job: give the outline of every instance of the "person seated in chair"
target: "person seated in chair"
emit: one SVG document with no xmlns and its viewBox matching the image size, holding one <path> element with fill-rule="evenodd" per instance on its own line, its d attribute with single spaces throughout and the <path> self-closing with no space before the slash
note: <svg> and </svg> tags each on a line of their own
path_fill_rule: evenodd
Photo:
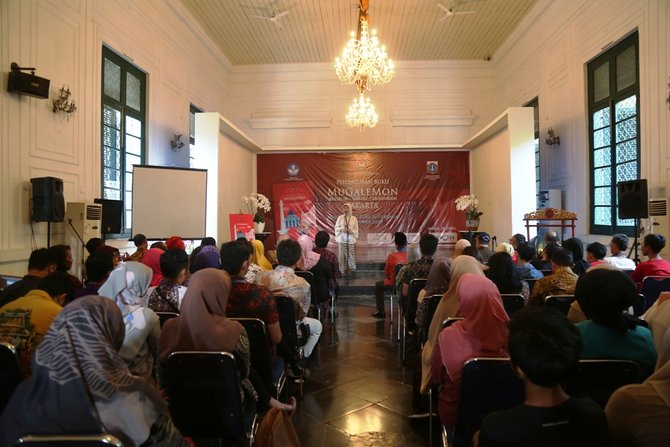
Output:
<svg viewBox="0 0 670 447">
<path fill-rule="evenodd" d="M 535 285 L 529 300 L 529 304 L 543 304 L 544 300 L 547 295 L 572 295 L 574 292 L 578 277 L 571 269 L 572 261 L 572 253 L 568 250 L 560 247 L 552 250 L 551 266 L 552 274 L 538 280 Z"/>
<path fill-rule="evenodd" d="M 590 267 L 594 267 L 606 263 L 604 259 L 606 254 L 606 247 L 602 244 L 598 242 L 593 242 L 587 246 L 586 251 L 586 259 L 590 265 Z"/>
<path fill-rule="evenodd" d="M 489 245 L 491 238 L 489 234 L 485 232 L 479 232 L 475 234 L 475 245 L 478 250 L 480 254 L 482 259 L 482 263 L 487 264 L 489 259 L 493 253 Z"/>
<path fill-rule="evenodd" d="M 510 409 L 491 413 L 484 418 L 479 432 L 475 436 L 475 444 L 480 447 L 499 446 L 535 446 L 548 445 L 581 446 L 605 446 L 610 444 L 606 418 L 601 408 L 591 399 L 571 397 L 565 393 L 561 385 L 578 362 L 582 345 L 579 332 L 564 316 L 554 309 L 538 307 L 530 307 L 515 313 L 508 326 L 509 332 L 508 346 L 512 367 L 524 383 L 525 397 L 523 404 Z"/>
<path fill-rule="evenodd" d="M 394 240 L 396 251 L 389 254 L 387 257 L 384 269 L 384 279 L 375 283 L 375 298 L 377 311 L 371 315 L 376 318 L 385 318 L 384 301 L 384 295 L 386 291 L 392 291 L 395 278 L 395 271 L 396 265 L 407 263 L 407 238 L 405 234 L 401 232 L 396 232 L 394 236 Z"/>
<path fill-rule="evenodd" d="M 638 284 L 639 289 L 645 276 L 670 276 L 670 263 L 661 257 L 660 253 L 665 246 L 666 242 L 666 238 L 659 234 L 647 234 L 644 238 L 642 246 L 642 254 L 648 257 L 647 261 L 639 263 L 630 277 Z"/>
<path fill-rule="evenodd" d="M 313 251 L 313 242 L 309 235 L 300 235 L 297 240 L 301 247 L 302 255 L 297 264 L 298 270 L 311 272 L 313 276 L 313 289 L 311 290 L 312 304 L 315 306 L 323 305 L 328 306 L 330 302 L 330 290 L 329 285 L 332 275 L 332 271 L 329 263 L 323 256 Z"/>
<path fill-rule="evenodd" d="M 535 250 L 531 244 L 521 244 L 517 249 L 518 258 L 516 267 L 521 280 L 532 279 L 539 279 L 543 277 L 543 273 L 536 269 L 530 262 L 535 256 Z"/>
<path fill-rule="evenodd" d="M 56 255 L 47 248 L 41 248 L 33 251 L 30 256 L 28 263 L 28 273 L 20 280 L 4 289 L 0 294 L 0 306 L 3 306 L 16 299 L 26 295 L 32 290 L 36 288 L 39 283 L 43 278 L 56 271 L 57 261 Z"/>
<path fill-rule="evenodd" d="M 172 312 L 179 313 L 181 305 L 187 289 L 184 285 L 187 278 L 187 270 L 189 266 L 189 257 L 185 251 L 180 249 L 169 249 L 160 255 L 160 265 L 162 277 L 158 286 L 148 288 L 147 295 L 149 296 L 148 303 L 148 307 L 155 312 Z"/>
<path fill-rule="evenodd" d="M 74 290 L 83 288 L 83 284 L 79 278 L 69 273 L 69 271 L 73 265 L 72 248 L 68 245 L 54 245 L 49 248 L 56 256 L 57 262 L 56 271 L 60 271 L 66 273 L 75 288 Z"/>
<path fill-rule="evenodd" d="M 628 247 L 628 237 L 624 234 L 614 234 L 609 245 L 612 256 L 604 258 L 605 262 L 609 263 L 622 270 L 635 270 L 636 265 L 634 261 L 626 256 L 626 251 Z"/>
<path fill-rule="evenodd" d="M 84 288 L 77 290 L 75 294 L 75 298 L 91 295 L 97 295 L 98 290 L 107 279 L 109 275 L 114 268 L 113 254 L 102 251 L 92 253 L 85 261 L 86 275 L 86 279 Z"/>
<path fill-rule="evenodd" d="M 571 267 L 574 273 L 580 276 L 584 274 L 588 269 L 591 265 L 584 258 L 584 251 L 583 242 L 578 238 L 571 238 L 564 241 L 563 248 L 571 251 L 573 255 L 573 263 Z"/>
<path fill-rule="evenodd" d="M 331 268 L 332 274 L 329 284 L 329 288 L 333 293 L 336 298 L 340 287 L 339 286 L 337 281 L 342 275 L 339 266 L 338 256 L 333 252 L 327 249 L 330 238 L 329 234 L 323 230 L 316 233 L 314 242 L 315 244 L 314 252 L 320 254 L 329 264 Z"/>
<path fill-rule="evenodd" d="M 296 275 L 294 270 L 301 257 L 302 253 L 299 243 L 291 239 L 284 239 L 277 245 L 277 257 L 279 264 L 276 269 L 259 273 L 256 278 L 256 283 L 266 287 L 274 294 L 280 293 L 285 294 L 293 299 L 299 308 L 297 321 L 309 325 L 310 335 L 304 346 L 304 355 L 306 359 L 310 357 L 322 331 L 322 325 L 320 321 L 306 316 L 311 303 L 311 294 L 310 287 L 306 280 Z"/>
<path fill-rule="evenodd" d="M 144 255 L 148 249 L 148 243 L 146 235 L 137 233 L 132 239 L 133 242 L 137 249 L 133 254 L 126 256 L 125 261 L 130 261 L 141 262 Z"/>
</svg>

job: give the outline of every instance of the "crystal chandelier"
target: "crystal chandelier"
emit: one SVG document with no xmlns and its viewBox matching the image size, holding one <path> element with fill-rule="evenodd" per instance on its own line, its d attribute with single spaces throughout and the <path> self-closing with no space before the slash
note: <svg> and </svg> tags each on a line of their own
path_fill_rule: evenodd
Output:
<svg viewBox="0 0 670 447">
<path fill-rule="evenodd" d="M 360 131 L 365 127 L 374 128 L 378 121 L 378 116 L 373 105 L 370 101 L 370 99 L 365 97 L 361 91 L 358 98 L 353 101 L 346 116 L 346 122 L 349 127 L 358 127 Z"/>
<path fill-rule="evenodd" d="M 348 84 L 356 84 L 360 92 L 370 88 L 375 85 L 381 85 L 390 81 L 395 76 L 394 65 L 388 55 L 384 46 L 380 46 L 375 30 L 368 32 L 368 19 L 367 12 L 369 0 L 360 0 L 358 29 L 357 34 L 352 33 L 352 37 L 343 51 L 341 57 L 336 58 L 336 73 L 341 81 Z"/>
</svg>

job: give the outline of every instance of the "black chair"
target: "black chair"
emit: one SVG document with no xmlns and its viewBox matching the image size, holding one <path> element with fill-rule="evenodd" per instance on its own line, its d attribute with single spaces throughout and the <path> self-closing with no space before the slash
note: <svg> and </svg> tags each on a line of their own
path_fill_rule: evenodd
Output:
<svg viewBox="0 0 670 447">
<path fill-rule="evenodd" d="M 554 272 L 550 269 L 542 269 L 544 270 L 538 270 L 545 276 L 543 277 L 549 276 Z"/>
<path fill-rule="evenodd" d="M 405 360 L 406 333 L 410 329 L 414 330 L 416 325 L 415 320 L 417 305 L 417 300 L 419 293 L 425 286 L 427 282 L 427 278 L 415 278 L 410 281 L 407 299 L 407 301 L 404 305 L 404 325 L 405 329 L 403 332 L 403 360 Z"/>
<path fill-rule="evenodd" d="M 492 412 L 510 408 L 522 403 L 524 399 L 524 390 L 523 383 L 514 372 L 508 358 L 475 358 L 465 362 L 462 373 L 459 404 L 454 432 L 454 447 L 463 447 L 470 446 L 474 434 L 480 427 L 485 416 Z"/>
<path fill-rule="evenodd" d="M 179 316 L 179 313 L 173 312 L 155 312 L 158 317 L 159 317 L 160 327 L 162 328 L 166 321 L 168 321 L 168 320 Z"/>
<path fill-rule="evenodd" d="M 454 323 L 456 322 L 465 319 L 462 317 L 450 317 L 443 320 L 442 327 L 443 329 L 450 326 Z"/>
<path fill-rule="evenodd" d="M 22 376 L 19 362 L 15 347 L 11 343 L 0 342 L 0 414 L 10 399 L 12 395 L 22 380 Z"/>
<path fill-rule="evenodd" d="M 295 274 L 300 277 L 306 280 L 310 287 L 311 302 L 311 306 L 317 311 L 317 318 L 321 321 L 321 310 L 324 300 L 319 297 L 317 292 L 318 290 L 316 283 L 316 279 L 313 273 L 309 271 L 295 270 Z"/>
<path fill-rule="evenodd" d="M 242 403 L 240 381 L 235 357 L 229 352 L 181 351 L 170 354 L 166 364 L 164 374 L 164 384 L 168 399 L 170 412 L 175 425 L 183 435 L 198 439 L 216 439 L 224 442 L 238 442 L 245 439 L 252 445 L 257 424 L 255 404 L 251 398 Z"/>
<path fill-rule="evenodd" d="M 532 294 L 533 289 L 538 279 L 534 279 L 530 278 L 528 279 L 524 279 L 528 284 L 529 290 L 529 294 Z"/>
<path fill-rule="evenodd" d="M 569 310 L 572 303 L 575 299 L 574 295 L 569 295 L 566 294 L 562 295 L 547 295 L 545 298 L 544 305 L 548 307 L 554 308 L 558 310 L 562 313 L 567 316 Z"/>
<path fill-rule="evenodd" d="M 501 294 L 502 302 L 506 312 L 510 317 L 517 311 L 522 309 L 525 305 L 525 300 L 521 294 Z"/>
<path fill-rule="evenodd" d="M 272 365 L 272 356 L 269 337 L 266 328 L 265 322 L 258 318 L 230 318 L 231 320 L 238 321 L 245 329 L 247 333 L 250 345 L 250 361 L 251 365 L 265 383 L 268 390 L 275 390 L 275 394 L 277 398 L 281 392 L 286 381 L 286 377 L 284 373 L 284 359 L 280 356 L 276 356 L 274 365 Z"/>
<path fill-rule="evenodd" d="M 38 435 L 26 435 L 20 438 L 16 441 L 15 446 L 48 447 L 70 446 L 75 447 L 124 447 L 120 440 L 113 436 L 108 434 L 90 435 L 92 434 L 78 435 L 48 435 L 40 434 Z"/>
<path fill-rule="evenodd" d="M 279 321 L 282 334 L 290 346 L 297 348 L 301 346 L 301 341 L 297 334 L 296 323 L 295 308 L 296 304 L 292 298 L 286 295 L 280 294 L 274 294 L 276 304 L 279 317 Z"/>
<path fill-rule="evenodd" d="M 658 298 L 661 292 L 670 291 L 670 277 L 666 276 L 647 276 L 644 277 L 640 291 L 645 298 L 643 309 L 635 309 L 636 315 L 640 315 L 650 308 Z"/>
<path fill-rule="evenodd" d="M 431 323 L 436 310 L 440 302 L 443 295 L 439 294 L 434 294 L 427 298 L 426 309 L 422 328 L 420 328 L 420 346 L 423 347 L 427 338 Z"/>
<path fill-rule="evenodd" d="M 398 290 L 396 283 L 396 278 L 400 270 L 405 264 L 398 263 L 400 264 L 396 264 L 393 277 L 393 284 L 391 293 L 390 298 L 390 319 L 392 324 L 394 318 L 393 315 L 393 301 L 394 297 L 396 298 L 397 306 L 398 323 L 397 328 L 397 340 L 400 341 L 401 333 L 400 334 L 402 321 L 401 308 L 401 291 Z"/>
<path fill-rule="evenodd" d="M 577 368 L 572 372 L 565 384 L 565 391 L 572 396 L 579 397 L 589 397 L 604 408 L 609 398 L 615 390 L 625 385 L 641 382 L 641 375 L 639 365 L 635 362 L 630 360 L 610 359 L 584 359 L 579 361 Z"/>
</svg>

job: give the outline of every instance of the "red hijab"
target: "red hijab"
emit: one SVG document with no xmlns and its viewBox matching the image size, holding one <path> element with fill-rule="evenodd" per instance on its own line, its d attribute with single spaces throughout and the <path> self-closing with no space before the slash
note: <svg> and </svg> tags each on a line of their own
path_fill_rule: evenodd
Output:
<svg viewBox="0 0 670 447">
<path fill-rule="evenodd" d="M 463 365 L 466 361 L 476 357 L 486 357 L 507 356 L 506 350 L 508 334 L 507 325 L 509 318 L 504 309 L 499 291 L 493 282 L 483 276 L 467 273 L 459 280 L 457 288 L 460 305 L 460 314 L 465 318 L 442 330 L 439 336 L 439 344 L 442 361 L 453 382 L 460 382 Z"/>
<path fill-rule="evenodd" d="M 150 283 L 150 287 L 157 286 L 159 285 L 163 277 L 160 265 L 160 256 L 165 252 L 158 248 L 152 248 L 146 251 L 142 259 L 142 263 L 151 268 L 153 275 Z"/>
</svg>

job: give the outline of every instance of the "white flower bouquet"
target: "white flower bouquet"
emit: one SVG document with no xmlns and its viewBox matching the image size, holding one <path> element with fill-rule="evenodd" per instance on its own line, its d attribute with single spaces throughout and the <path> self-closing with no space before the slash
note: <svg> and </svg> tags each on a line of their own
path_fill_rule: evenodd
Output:
<svg viewBox="0 0 670 447">
<path fill-rule="evenodd" d="M 463 195 L 459 197 L 455 200 L 456 208 L 459 211 L 465 212 L 466 220 L 474 220 L 479 218 L 484 213 L 478 210 L 478 206 L 479 202 L 475 195 L 471 194 L 472 195 Z"/>
<path fill-rule="evenodd" d="M 253 216 L 254 214 L 253 220 L 254 222 L 261 223 L 265 221 L 264 212 L 267 212 L 271 210 L 270 200 L 265 195 L 258 193 L 253 193 L 248 196 L 243 196 L 242 198 L 244 202 L 247 206 Z"/>
</svg>

